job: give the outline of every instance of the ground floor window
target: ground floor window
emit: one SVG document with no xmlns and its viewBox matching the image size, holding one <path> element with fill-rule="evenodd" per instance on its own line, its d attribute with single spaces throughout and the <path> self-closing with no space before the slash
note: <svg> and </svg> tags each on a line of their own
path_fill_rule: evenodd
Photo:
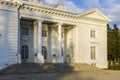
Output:
<svg viewBox="0 0 120 80">
<path fill-rule="evenodd" d="M 94 60 L 96 59 L 96 47 L 95 46 L 91 46 L 91 59 Z"/>
</svg>

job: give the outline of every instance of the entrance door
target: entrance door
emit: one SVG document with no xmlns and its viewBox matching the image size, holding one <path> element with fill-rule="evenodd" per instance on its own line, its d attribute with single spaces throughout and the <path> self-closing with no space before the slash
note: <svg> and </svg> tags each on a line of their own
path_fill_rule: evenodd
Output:
<svg viewBox="0 0 120 80">
<path fill-rule="evenodd" d="M 44 57 L 44 61 L 47 62 L 47 50 L 46 46 L 42 46 L 42 54 Z"/>
<path fill-rule="evenodd" d="M 31 22 L 23 22 L 21 26 L 21 61 L 24 62 L 33 62 L 34 61 L 33 54 L 33 50 L 34 52 L 33 47 L 33 26 L 29 23 Z"/>
<path fill-rule="evenodd" d="M 21 48 L 21 60 L 22 62 L 26 62 L 28 60 L 29 56 L 29 47 L 27 45 L 23 45 Z"/>
</svg>

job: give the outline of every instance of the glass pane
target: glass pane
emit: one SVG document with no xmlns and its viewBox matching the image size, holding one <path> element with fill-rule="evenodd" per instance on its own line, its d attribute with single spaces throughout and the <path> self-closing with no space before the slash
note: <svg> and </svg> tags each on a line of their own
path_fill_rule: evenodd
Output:
<svg viewBox="0 0 120 80">
<path fill-rule="evenodd" d="M 93 46 L 91 48 L 91 59 L 95 59 L 96 57 L 96 48 L 97 47 Z"/>
<path fill-rule="evenodd" d="M 29 35 L 29 29 L 27 28 L 22 28 L 22 35 Z"/>
<path fill-rule="evenodd" d="M 42 37 L 47 37 L 47 31 L 46 30 L 42 30 Z"/>
<path fill-rule="evenodd" d="M 28 59 L 28 57 L 29 49 L 27 45 L 23 45 L 21 49 L 21 59 Z"/>
</svg>

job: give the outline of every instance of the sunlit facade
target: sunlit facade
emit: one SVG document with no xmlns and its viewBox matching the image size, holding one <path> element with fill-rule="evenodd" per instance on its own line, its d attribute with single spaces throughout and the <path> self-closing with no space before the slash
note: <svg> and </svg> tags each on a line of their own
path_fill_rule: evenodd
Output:
<svg viewBox="0 0 120 80">
<path fill-rule="evenodd" d="M 0 0 L 0 69 L 15 63 L 31 62 L 40 63 L 86 63 L 101 68 L 107 68 L 107 28 L 106 24 L 110 23 L 110 19 L 108 18 L 102 13 L 97 9 L 93 9 L 79 14 L 75 13 L 68 12 L 65 7 L 62 6 L 64 5 L 59 4 L 54 7 L 52 7 L 46 6 L 41 3 L 37 2 L 33 0 L 28 2 L 24 1 L 14 0 L 13 1 L 7 0 Z"/>
</svg>

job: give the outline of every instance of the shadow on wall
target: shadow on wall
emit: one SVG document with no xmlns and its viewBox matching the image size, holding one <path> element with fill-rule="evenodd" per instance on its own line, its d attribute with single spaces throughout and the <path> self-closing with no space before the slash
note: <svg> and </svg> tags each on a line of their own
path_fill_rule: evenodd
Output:
<svg viewBox="0 0 120 80">
<path fill-rule="evenodd" d="M 13 14 L 12 12 L 8 11 L 0 10 L 0 17 L 2 20 L 0 23 L 0 35 L 1 33 L 0 40 L 0 68 L 3 68 L 11 64 L 9 61 L 11 61 L 9 59 L 10 53 L 9 55 L 10 50 L 14 50 L 13 47 L 10 46 L 12 46 L 14 42 L 11 40 L 13 40 L 14 32 L 10 32 L 13 31 L 11 29 L 17 26 L 14 24 L 14 20 L 15 16 L 16 15 L 16 17 L 18 16 L 15 14 L 18 14 L 16 13 Z M 12 53 L 15 54 L 12 56 L 15 56 L 15 58 L 17 53 L 18 52 L 14 51 L 12 52 L 16 52 L 16 53 Z M 15 36 L 14 38 L 16 38 Z M 13 39 L 10 39 L 11 38 Z"/>
</svg>

